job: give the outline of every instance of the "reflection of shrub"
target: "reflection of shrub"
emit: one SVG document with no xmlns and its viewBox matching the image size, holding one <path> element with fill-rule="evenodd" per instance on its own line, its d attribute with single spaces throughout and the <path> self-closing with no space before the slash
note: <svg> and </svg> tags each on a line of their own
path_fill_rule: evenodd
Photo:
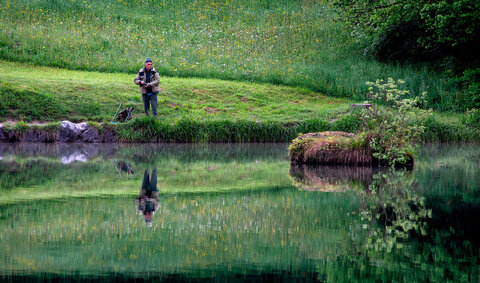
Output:
<svg viewBox="0 0 480 283">
<path fill-rule="evenodd" d="M 411 231 L 421 235 L 426 235 L 427 231 L 427 219 L 432 218 L 432 211 L 425 206 L 424 202 L 424 198 L 419 192 L 419 188 L 409 171 L 389 169 L 391 171 L 374 174 L 372 182 L 369 187 L 371 194 L 368 195 L 369 200 L 377 205 L 371 206 L 366 205 L 364 210 L 360 212 L 362 219 L 372 222 L 378 222 L 384 229 L 384 231 L 373 230 L 368 241 L 367 247 L 377 251 L 386 251 L 390 252 L 394 246 L 398 246 L 398 242 L 408 238 Z"/>
</svg>

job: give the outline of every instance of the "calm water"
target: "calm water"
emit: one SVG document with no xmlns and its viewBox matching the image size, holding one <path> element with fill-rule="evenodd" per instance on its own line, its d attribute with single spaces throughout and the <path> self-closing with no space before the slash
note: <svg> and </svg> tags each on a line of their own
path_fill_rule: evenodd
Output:
<svg viewBox="0 0 480 283">
<path fill-rule="evenodd" d="M 479 252 L 480 248 L 480 152 L 477 144 L 438 145 L 424 145 L 412 171 L 343 167 L 289 167 L 286 144 L 200 145 L 86 145 L 0 144 L 0 281 L 49 280 L 79 281 L 84 279 L 126 281 L 134 279 L 152 281 L 247 281 L 404 282 L 480 282 Z"/>
</svg>

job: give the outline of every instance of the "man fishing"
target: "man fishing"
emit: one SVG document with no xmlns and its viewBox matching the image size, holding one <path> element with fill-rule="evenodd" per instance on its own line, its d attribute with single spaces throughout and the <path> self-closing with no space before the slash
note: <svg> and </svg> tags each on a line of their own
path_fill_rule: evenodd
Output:
<svg viewBox="0 0 480 283">
<path fill-rule="evenodd" d="M 159 92 L 159 80 L 160 80 L 158 72 L 153 68 L 153 64 L 151 59 L 147 58 L 144 63 L 145 67 L 141 68 L 134 80 L 134 83 L 138 85 L 141 92 L 144 108 L 145 113 L 148 117 L 150 109 L 150 103 L 152 107 L 152 112 L 154 116 L 157 116 L 157 95 Z"/>
</svg>

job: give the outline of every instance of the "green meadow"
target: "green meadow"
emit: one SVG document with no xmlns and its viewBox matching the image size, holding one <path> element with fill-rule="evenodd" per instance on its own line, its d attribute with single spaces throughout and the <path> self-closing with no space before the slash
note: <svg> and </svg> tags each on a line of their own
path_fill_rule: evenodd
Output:
<svg viewBox="0 0 480 283">
<path fill-rule="evenodd" d="M 245 0 L 236 1 L 222 0 L 160 0 L 156 1 L 82 0 L 59 1 L 53 0 L 31 1 L 21 0 L 17 1 L 0 1 L 0 58 L 16 62 L 88 71 L 134 73 L 138 71 L 146 57 L 153 58 L 155 68 L 164 76 L 179 77 L 194 77 L 287 85 L 306 88 L 330 96 L 363 99 L 366 91 L 365 82 L 390 77 L 406 80 L 406 86 L 414 96 L 427 91 L 428 105 L 436 109 L 454 109 L 462 100 L 463 92 L 442 73 L 425 65 L 382 64 L 363 54 L 366 46 L 352 37 L 343 20 L 329 1 Z"/>
<path fill-rule="evenodd" d="M 30 121 L 55 121 L 67 119 L 73 121 L 108 121 L 112 119 L 119 104 L 123 102 L 122 107 L 135 106 L 135 117 L 144 116 L 141 98 L 138 88 L 133 82 L 135 75 L 130 74 L 78 71 L 21 64 L 0 60 L 0 92 L 3 98 L 0 102 L 0 119 L 6 119 Z M 180 78 L 162 77 L 160 85 L 163 90 L 158 96 L 158 115 L 161 120 L 174 121 L 186 116 L 196 120 L 246 119 L 256 121 L 272 121 L 293 122 L 314 118 L 333 118 L 336 114 L 348 111 L 350 100 L 328 97 L 301 87 L 275 86 L 264 84 L 228 81 L 216 79 Z"/>
</svg>

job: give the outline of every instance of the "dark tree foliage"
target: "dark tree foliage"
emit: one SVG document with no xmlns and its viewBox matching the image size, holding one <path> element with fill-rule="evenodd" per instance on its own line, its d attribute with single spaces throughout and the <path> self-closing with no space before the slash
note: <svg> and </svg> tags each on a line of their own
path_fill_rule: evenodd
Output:
<svg viewBox="0 0 480 283">
<path fill-rule="evenodd" d="M 456 95 L 453 109 L 462 111 L 473 108 L 480 108 L 480 51 L 480 1 L 476 0 L 334 0 L 335 5 L 340 8 L 342 17 L 350 26 L 351 34 L 367 44 L 366 52 L 371 54 L 378 60 L 384 62 L 430 62 L 445 69 L 446 72 L 451 78 L 449 83 L 461 85 L 465 91 Z"/>
<path fill-rule="evenodd" d="M 473 59 L 478 60 L 479 56 L 477 51 L 480 44 L 480 1 L 475 0 L 361 0 L 335 0 L 335 4 L 342 10 L 343 15 L 350 25 L 353 35 L 370 38 L 374 44 L 372 49 L 373 53 L 379 60 L 386 61 L 422 60 L 429 61 L 448 56 L 453 56 L 465 61 Z"/>
</svg>

